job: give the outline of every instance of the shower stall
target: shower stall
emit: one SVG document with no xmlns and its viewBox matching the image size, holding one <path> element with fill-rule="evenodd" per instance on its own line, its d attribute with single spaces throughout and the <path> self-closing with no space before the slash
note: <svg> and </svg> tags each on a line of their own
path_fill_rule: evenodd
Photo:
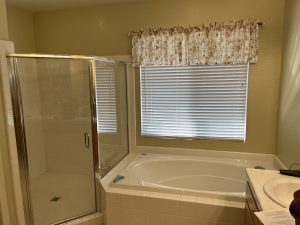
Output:
<svg viewBox="0 0 300 225">
<path fill-rule="evenodd" d="M 13 120 L 8 122 L 14 123 L 15 128 L 25 217 L 27 225 L 38 225 L 59 224 L 97 212 L 101 212 L 100 199 L 100 190 L 97 180 L 102 177 L 128 153 L 127 105 L 126 96 L 126 64 L 121 62 L 101 57 L 24 54 L 13 54 L 8 56 L 10 85 L 13 110 Z"/>
</svg>

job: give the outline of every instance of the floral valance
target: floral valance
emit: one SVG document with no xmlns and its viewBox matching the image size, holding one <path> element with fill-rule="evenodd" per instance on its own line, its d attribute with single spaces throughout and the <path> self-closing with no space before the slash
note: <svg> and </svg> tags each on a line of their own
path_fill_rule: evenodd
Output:
<svg viewBox="0 0 300 225">
<path fill-rule="evenodd" d="M 231 64 L 256 63 L 258 58 L 258 43 L 259 21 L 255 20 L 241 20 L 225 23 L 215 23 L 194 27 L 183 27 L 163 28 L 143 30 L 134 31 L 130 33 L 132 40 L 132 52 L 133 64 L 136 66 L 148 66 L 171 65 L 188 65 L 211 64 Z"/>
</svg>

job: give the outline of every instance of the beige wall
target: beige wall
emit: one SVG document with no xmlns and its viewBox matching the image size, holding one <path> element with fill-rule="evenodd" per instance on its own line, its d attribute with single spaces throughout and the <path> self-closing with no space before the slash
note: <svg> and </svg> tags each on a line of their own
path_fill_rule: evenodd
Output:
<svg viewBox="0 0 300 225">
<path fill-rule="evenodd" d="M 286 6 L 286 11 L 284 44 L 284 48 L 282 68 L 281 89 L 280 103 L 278 125 L 278 138 L 277 153 L 280 159 L 288 166 L 295 162 L 300 163 L 300 22 L 300 0 L 288 0 Z"/>
<path fill-rule="evenodd" d="M 0 0 L 0 40 L 8 40 L 8 33 L 7 24 L 6 7 L 5 0 Z"/>
<path fill-rule="evenodd" d="M 14 42 L 15 50 L 18 53 L 34 53 L 35 51 L 35 42 L 34 31 L 33 14 L 30 12 L 26 10 L 7 5 L 7 17 L 8 29 L 10 40 Z"/>
<path fill-rule="evenodd" d="M 38 52 L 83 54 L 110 55 L 130 54 L 130 39 L 127 32 L 135 29 L 153 27 L 167 27 L 177 25 L 197 25 L 213 21 L 225 21 L 243 18 L 253 18 L 263 20 L 266 24 L 261 30 L 259 43 L 260 47 L 259 62 L 255 65 L 251 65 L 250 71 L 249 84 L 247 139 L 245 143 L 225 141 L 200 141 L 172 140 L 149 138 L 144 138 L 137 135 L 137 145 L 178 147 L 216 149 L 230 151 L 275 153 L 278 101 L 281 63 L 282 37 L 284 14 L 284 0 L 263 1 L 259 0 L 214 0 L 206 1 L 192 0 L 154 1 L 129 3 L 111 4 L 88 8 L 41 13 L 35 15 L 36 46 Z"/>
</svg>

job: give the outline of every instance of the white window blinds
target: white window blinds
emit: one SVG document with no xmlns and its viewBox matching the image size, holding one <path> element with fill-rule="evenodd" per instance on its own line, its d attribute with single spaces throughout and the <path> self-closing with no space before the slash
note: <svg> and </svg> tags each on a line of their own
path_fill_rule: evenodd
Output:
<svg viewBox="0 0 300 225">
<path fill-rule="evenodd" d="M 147 67 L 141 67 L 140 72 L 141 104 L 141 132 L 143 136 L 179 137 L 194 138 L 228 139 L 241 140 L 245 141 L 246 123 L 247 99 L 248 64 L 240 65 L 212 65 L 190 66 L 169 66 Z"/>
<path fill-rule="evenodd" d="M 97 116 L 98 133 L 117 133 L 117 125 L 116 104 L 116 77 L 115 67 L 111 66 L 107 66 L 99 65 L 98 66 L 96 62 L 95 70 L 96 90 Z"/>
</svg>

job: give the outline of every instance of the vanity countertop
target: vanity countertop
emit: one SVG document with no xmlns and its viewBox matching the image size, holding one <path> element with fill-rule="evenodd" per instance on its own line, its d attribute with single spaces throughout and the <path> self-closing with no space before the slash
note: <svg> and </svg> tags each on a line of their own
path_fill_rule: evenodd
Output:
<svg viewBox="0 0 300 225">
<path fill-rule="evenodd" d="M 264 192 L 263 187 L 265 183 L 271 180 L 282 177 L 287 177 L 285 176 L 280 174 L 278 170 L 261 170 L 249 168 L 248 167 L 247 172 L 248 180 L 252 190 L 254 192 L 253 194 L 257 204 L 258 204 L 259 210 L 263 211 L 265 210 L 269 210 L 282 209 L 284 208 L 280 206 L 271 200 Z"/>
</svg>

